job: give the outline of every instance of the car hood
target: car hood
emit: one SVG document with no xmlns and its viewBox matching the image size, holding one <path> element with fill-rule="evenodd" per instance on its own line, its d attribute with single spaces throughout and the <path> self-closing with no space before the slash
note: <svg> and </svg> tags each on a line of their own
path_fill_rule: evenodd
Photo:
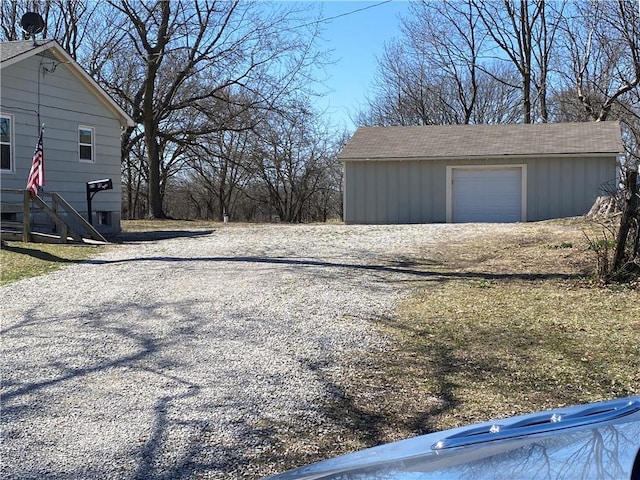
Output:
<svg viewBox="0 0 640 480">
<path fill-rule="evenodd" d="M 632 474 L 640 475 L 637 455 L 640 448 L 640 396 L 564 408 L 520 416 L 439 432 L 379 446 L 327 460 L 270 477 L 271 480 L 351 479 L 458 479 L 462 478 L 485 479 L 632 479 Z"/>
</svg>

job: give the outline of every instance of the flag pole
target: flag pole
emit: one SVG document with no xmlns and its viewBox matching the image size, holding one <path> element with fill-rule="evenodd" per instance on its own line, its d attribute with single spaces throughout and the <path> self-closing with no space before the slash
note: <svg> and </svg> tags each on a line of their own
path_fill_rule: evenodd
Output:
<svg viewBox="0 0 640 480">
<path fill-rule="evenodd" d="M 40 163 L 40 169 L 42 177 L 42 184 L 40 187 L 41 190 L 44 190 L 44 136 L 44 121 L 40 126 L 40 147 L 42 158 L 41 162 Z"/>
<path fill-rule="evenodd" d="M 43 187 L 45 182 L 44 177 L 44 169 L 43 165 L 44 161 L 43 142 L 44 124 L 42 124 L 33 156 L 32 163 L 27 180 L 26 189 L 30 190 L 35 195 L 37 195 L 38 189 Z"/>
</svg>

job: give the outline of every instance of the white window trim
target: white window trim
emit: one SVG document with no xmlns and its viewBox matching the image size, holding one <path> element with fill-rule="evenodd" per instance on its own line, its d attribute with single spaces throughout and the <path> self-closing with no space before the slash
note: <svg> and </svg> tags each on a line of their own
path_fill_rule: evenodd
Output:
<svg viewBox="0 0 640 480">
<path fill-rule="evenodd" d="M 493 169 L 519 168 L 522 170 L 521 175 L 521 222 L 527 222 L 527 164 L 496 164 L 494 165 L 452 165 L 446 167 L 446 223 L 453 223 L 453 170 L 457 168 L 460 169 L 474 169 L 478 170 L 483 169 Z"/>
<path fill-rule="evenodd" d="M 0 168 L 3 173 L 15 173 L 16 164 L 15 149 L 15 123 L 13 114 L 0 113 L 0 117 L 7 118 L 9 119 L 10 127 L 10 163 L 10 169 L 4 169 Z"/>
<path fill-rule="evenodd" d="M 95 128 L 90 126 L 82 125 L 78 125 L 78 158 L 81 163 L 95 163 L 95 143 L 96 139 L 95 134 Z M 91 138 L 92 142 L 91 144 L 81 143 L 80 140 L 80 130 L 87 130 L 91 131 Z M 91 160 L 81 158 L 80 153 L 80 146 L 91 146 Z"/>
</svg>

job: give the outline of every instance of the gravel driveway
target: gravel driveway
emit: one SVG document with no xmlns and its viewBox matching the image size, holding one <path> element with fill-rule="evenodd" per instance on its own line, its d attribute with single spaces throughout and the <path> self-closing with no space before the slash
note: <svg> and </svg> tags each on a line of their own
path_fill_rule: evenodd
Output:
<svg viewBox="0 0 640 480">
<path fill-rule="evenodd" d="M 212 232 L 198 232 L 186 237 L 115 245 L 94 260 L 3 287 L 1 314 L 2 435 L 0 478 L 98 479 L 253 478 L 280 470 L 278 464 L 253 464 L 263 451 L 278 448 L 273 434 L 295 424 L 319 430 L 329 422 L 319 407 L 332 392 L 322 380 L 323 372 L 335 376 L 351 365 L 350 360 L 384 348 L 386 340 L 377 334 L 371 319 L 392 314 L 396 302 L 409 291 L 416 276 L 411 259 L 445 241 L 457 241 L 483 229 L 496 231 L 496 226 L 425 225 L 407 226 L 280 225 L 228 226 Z"/>
</svg>

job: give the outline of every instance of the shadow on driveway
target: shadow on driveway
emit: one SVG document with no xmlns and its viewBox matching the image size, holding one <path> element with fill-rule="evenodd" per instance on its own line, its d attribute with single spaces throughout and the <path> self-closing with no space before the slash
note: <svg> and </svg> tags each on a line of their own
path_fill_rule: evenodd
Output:
<svg viewBox="0 0 640 480">
<path fill-rule="evenodd" d="M 116 235 L 109 237 L 108 240 L 114 243 L 131 243 L 157 241 L 178 238 L 192 238 L 209 235 L 215 231 L 212 229 L 199 229 L 197 230 L 164 230 L 140 232 L 121 232 Z"/>
<path fill-rule="evenodd" d="M 171 263 L 184 262 L 204 262 L 219 263 L 228 262 L 235 263 L 283 265 L 303 267 L 319 267 L 348 269 L 414 276 L 423 279 L 439 281 L 444 281 L 452 279 L 504 280 L 514 280 L 533 281 L 557 279 L 562 281 L 581 277 L 576 274 L 552 273 L 545 272 L 537 273 L 504 273 L 424 270 L 417 268 L 376 264 L 366 264 L 331 262 L 318 260 L 274 257 L 250 256 L 220 257 L 168 257 L 147 257 L 112 260 L 93 259 L 84 262 L 97 265 L 146 261 Z"/>
</svg>

